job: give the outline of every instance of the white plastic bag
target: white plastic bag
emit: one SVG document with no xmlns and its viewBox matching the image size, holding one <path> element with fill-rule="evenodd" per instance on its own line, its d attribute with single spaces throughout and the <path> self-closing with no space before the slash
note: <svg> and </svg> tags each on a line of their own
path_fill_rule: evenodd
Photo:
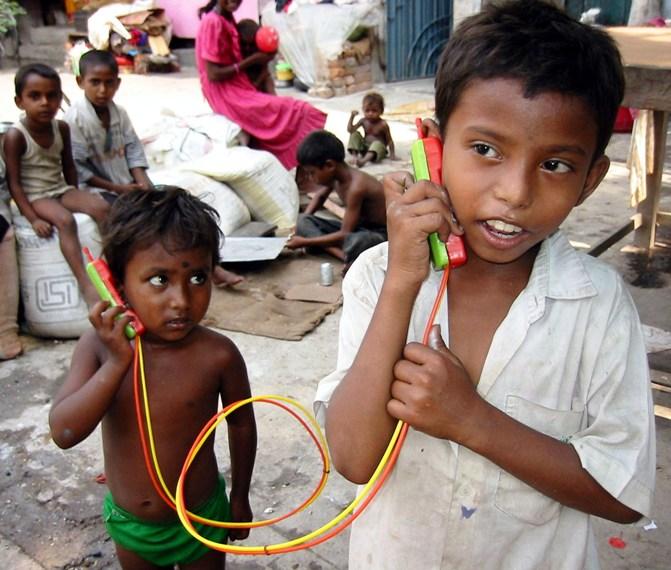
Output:
<svg viewBox="0 0 671 570">
<path fill-rule="evenodd" d="M 247 207 L 241 199 L 229 186 L 215 179 L 190 171 L 175 169 L 149 173 L 152 180 L 156 185 L 163 184 L 181 187 L 213 207 L 218 213 L 220 217 L 219 226 L 225 237 L 230 235 L 233 231 L 250 222 L 251 216 Z"/>
<path fill-rule="evenodd" d="M 280 230 L 295 226 L 298 213 L 299 201 L 298 189 L 294 179 L 274 155 L 265 151 L 253 150 L 246 147 L 218 148 L 194 162 L 182 165 L 182 167 L 228 183 L 248 207 L 253 219 L 277 225 Z"/>
</svg>

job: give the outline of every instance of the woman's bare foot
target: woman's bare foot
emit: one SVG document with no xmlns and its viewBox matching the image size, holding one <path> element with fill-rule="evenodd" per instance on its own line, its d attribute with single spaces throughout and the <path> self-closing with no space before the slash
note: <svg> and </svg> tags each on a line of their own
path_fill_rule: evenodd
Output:
<svg viewBox="0 0 671 570">
<path fill-rule="evenodd" d="M 0 336 L 0 360 L 9 360 L 17 357 L 22 353 L 23 349 L 21 342 L 17 335 L 13 332 Z"/>
<path fill-rule="evenodd" d="M 213 282 L 216 287 L 221 287 L 221 288 L 234 286 L 244 281 L 244 277 L 233 272 L 227 270 L 220 266 L 216 266 L 214 270 L 213 277 Z"/>
</svg>

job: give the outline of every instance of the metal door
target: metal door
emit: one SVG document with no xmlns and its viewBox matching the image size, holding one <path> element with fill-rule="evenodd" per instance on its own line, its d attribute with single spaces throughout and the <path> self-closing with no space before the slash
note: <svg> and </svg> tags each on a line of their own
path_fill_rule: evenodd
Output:
<svg viewBox="0 0 671 570">
<path fill-rule="evenodd" d="M 579 18 L 582 13 L 591 8 L 600 8 L 601 11 L 597 19 L 598 23 L 604 25 L 626 25 L 628 20 L 632 0 L 565 0 L 566 11 L 575 18 Z"/>
<path fill-rule="evenodd" d="M 386 63 L 386 81 L 396 81 L 431 76 L 435 74 L 438 58 L 449 36 L 452 25 L 452 0 L 386 0 L 387 20 Z"/>
</svg>

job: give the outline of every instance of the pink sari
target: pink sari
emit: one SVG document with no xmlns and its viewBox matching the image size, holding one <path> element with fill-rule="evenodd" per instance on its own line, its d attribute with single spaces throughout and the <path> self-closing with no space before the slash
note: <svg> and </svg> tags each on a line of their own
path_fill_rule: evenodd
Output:
<svg viewBox="0 0 671 570">
<path fill-rule="evenodd" d="M 203 16 L 196 40 L 196 58 L 203 94 L 214 111 L 223 115 L 236 123 L 253 137 L 254 147 L 273 153 L 288 170 L 296 165 L 296 150 L 303 138 L 312 131 L 323 128 L 326 120 L 326 114 L 305 102 L 289 97 L 274 96 L 257 91 L 243 71 L 224 81 L 211 81 L 207 76 L 206 61 L 222 65 L 230 65 L 241 60 L 241 55 L 237 30 L 235 23 L 212 11 Z"/>
</svg>

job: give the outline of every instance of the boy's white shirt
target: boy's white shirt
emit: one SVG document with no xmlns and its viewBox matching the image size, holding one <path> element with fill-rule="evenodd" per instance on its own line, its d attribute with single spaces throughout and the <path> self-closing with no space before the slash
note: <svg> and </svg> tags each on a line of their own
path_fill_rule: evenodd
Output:
<svg viewBox="0 0 671 570">
<path fill-rule="evenodd" d="M 111 101 L 109 102 L 111 147 L 106 153 L 105 146 L 106 132 L 92 104 L 82 95 L 78 100 L 74 101 L 65 114 L 64 119 L 70 125 L 73 154 L 80 184 L 86 184 L 93 175 L 98 176 L 117 184 L 127 184 L 135 182 L 129 170 L 136 167 L 148 168 L 148 164 L 140 141 L 125 110 Z"/>
<path fill-rule="evenodd" d="M 632 300 L 616 270 L 597 260 L 575 251 L 559 230 L 542 244 L 528 283 L 495 333 L 477 389 L 487 401 L 524 424 L 574 446 L 585 469 L 618 500 L 646 516 L 650 516 L 655 472 L 655 434 L 648 366 L 639 319 Z M 351 528 L 349 568 L 409 569 L 486 568 L 523 570 L 540 568 L 567 569 L 599 567 L 590 517 L 541 494 L 466 447 L 410 430 L 394 471 L 377 496 Z M 350 268 L 344 283 L 344 299 L 336 370 L 320 382 L 313 407 L 322 422 L 328 401 L 356 355 L 379 295 L 387 266 L 387 243 L 365 251 Z M 420 341 L 439 286 L 441 274 L 432 271 L 416 298 L 407 341 Z M 437 318 L 445 338 L 449 330 L 446 298 Z"/>
</svg>

